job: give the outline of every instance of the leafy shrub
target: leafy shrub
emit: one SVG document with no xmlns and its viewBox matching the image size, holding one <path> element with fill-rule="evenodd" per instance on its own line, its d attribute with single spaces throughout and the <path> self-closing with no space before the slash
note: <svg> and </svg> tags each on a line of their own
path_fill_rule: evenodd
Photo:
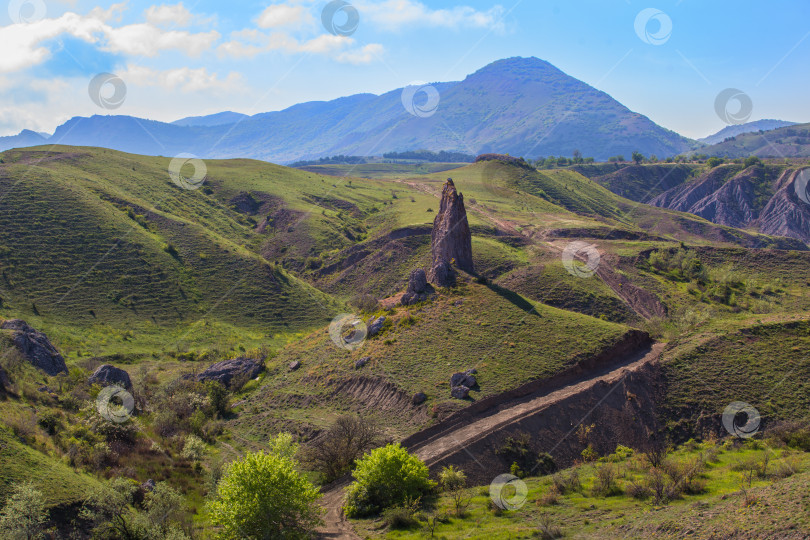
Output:
<svg viewBox="0 0 810 540">
<path fill-rule="evenodd" d="M 616 482 L 617 476 L 615 465 L 608 463 L 596 468 L 595 472 L 594 483 L 592 490 L 594 494 L 598 496 L 607 497 L 621 494 L 623 492 Z"/>
<path fill-rule="evenodd" d="M 625 461 L 634 455 L 634 451 L 630 448 L 622 445 L 617 445 L 615 452 L 611 454 L 604 459 L 609 462 L 616 463 Z"/>
<path fill-rule="evenodd" d="M 222 527 L 221 536 L 230 539 L 253 538 L 309 538 L 312 529 L 320 523 L 319 510 L 316 501 L 321 496 L 317 488 L 302 476 L 297 470 L 297 462 L 283 454 L 266 453 L 262 451 L 257 453 L 248 453 L 242 458 L 229 464 L 217 486 L 216 494 L 209 505 L 212 522 Z"/>
<path fill-rule="evenodd" d="M 383 521 L 390 529 L 407 529 L 419 524 L 416 518 L 416 514 L 419 509 L 420 503 L 420 499 L 406 501 L 402 505 L 386 509 L 383 513 Z"/>
<path fill-rule="evenodd" d="M 570 469 L 567 473 L 563 472 L 555 474 L 552 478 L 553 484 L 556 489 L 559 493 L 564 495 L 570 493 L 581 491 L 582 487 L 578 472 L 576 469 Z"/>
<path fill-rule="evenodd" d="M 0 539 L 6 540 L 27 539 L 41 538 L 47 518 L 47 513 L 42 493 L 34 488 L 31 484 L 21 484 L 16 486 L 0 514 Z"/>
<path fill-rule="evenodd" d="M 200 438 L 194 435 L 189 435 L 186 439 L 181 455 L 185 459 L 193 461 L 199 461 L 205 454 L 206 449 L 205 444 Z"/>
<path fill-rule="evenodd" d="M 50 435 L 54 435 L 61 427 L 61 415 L 50 410 L 46 410 L 39 415 L 38 424 Z"/>
<path fill-rule="evenodd" d="M 599 453 L 595 449 L 592 444 L 588 444 L 588 445 L 581 453 L 583 459 L 587 462 L 596 461 L 599 457 Z"/>
<path fill-rule="evenodd" d="M 435 483 L 430 480 L 428 468 L 419 458 L 410 454 L 397 443 L 373 450 L 358 461 L 353 475 L 356 480 L 347 491 L 345 511 L 348 517 L 361 517 L 378 513 L 384 509 L 418 498 L 429 492 L 435 487 Z"/>
<path fill-rule="evenodd" d="M 465 490 L 467 483 L 467 478 L 465 474 L 462 470 L 450 466 L 443 468 L 439 475 L 439 483 L 443 491 L 449 495 L 453 503 L 454 509 L 457 516 L 462 516 L 471 499 L 465 495 Z"/>
</svg>

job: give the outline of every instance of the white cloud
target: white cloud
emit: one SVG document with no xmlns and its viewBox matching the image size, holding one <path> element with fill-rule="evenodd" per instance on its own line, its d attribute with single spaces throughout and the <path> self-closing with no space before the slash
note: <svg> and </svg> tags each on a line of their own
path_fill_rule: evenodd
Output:
<svg viewBox="0 0 810 540">
<path fill-rule="evenodd" d="M 144 12 L 147 22 L 157 26 L 167 25 L 179 27 L 183 27 L 188 26 L 192 19 L 192 14 L 181 2 L 175 5 L 155 5 L 151 6 Z"/>
<path fill-rule="evenodd" d="M 170 30 L 166 31 L 149 24 L 133 24 L 114 29 L 106 33 L 107 43 L 100 48 L 109 52 L 152 57 L 157 55 L 160 51 L 172 49 L 181 51 L 190 56 L 198 56 L 205 51 L 209 50 L 221 36 L 216 30 L 203 33 L 191 33 L 187 31 Z"/>
<path fill-rule="evenodd" d="M 187 92 L 194 92 L 214 90 L 232 91 L 244 88 L 245 84 L 241 74 L 234 72 L 229 73 L 223 80 L 215 73 L 209 73 L 206 68 L 191 68 L 185 67 L 160 71 L 137 65 L 129 65 L 125 71 L 120 73 L 121 78 L 129 85 L 151 86 L 158 85 L 168 90 Z"/>
<path fill-rule="evenodd" d="M 235 58 L 251 58 L 257 55 L 273 51 L 278 51 L 288 53 L 308 53 L 332 56 L 338 61 L 357 64 L 373 62 L 374 57 L 383 53 L 384 49 L 381 44 L 372 44 L 359 48 L 351 49 L 355 44 L 354 39 L 328 34 L 323 34 L 307 40 L 300 40 L 286 33 L 281 32 L 265 33 L 255 30 L 243 30 L 232 34 L 230 41 L 221 44 L 216 50 L 220 55 Z"/>
<path fill-rule="evenodd" d="M 379 2 L 364 1 L 360 0 L 354 4 L 360 12 L 361 21 L 366 20 L 373 24 L 378 24 L 386 29 L 397 30 L 407 26 L 420 26 L 441 27 L 454 29 L 465 28 L 492 28 L 499 32 L 504 30 L 502 18 L 505 12 L 502 6 L 497 5 L 485 11 L 481 11 L 469 6 L 458 6 L 446 9 L 432 9 L 421 2 L 414 0 L 386 0 Z"/>
<path fill-rule="evenodd" d="M 312 24 L 315 20 L 306 7 L 299 5 L 275 4 L 267 7 L 259 16 L 257 20 L 257 25 L 261 28 L 271 28 L 286 27 L 297 28 L 308 24 Z"/>
<path fill-rule="evenodd" d="M 340 62 L 356 64 L 362 64 L 369 63 L 381 56 L 384 51 L 383 45 L 378 44 L 370 44 L 359 49 L 347 51 L 337 55 L 336 59 Z"/>
<path fill-rule="evenodd" d="M 0 28 L 0 49 L 3 53 L 0 57 L 0 73 L 19 71 L 39 64 L 50 58 L 50 51 L 42 44 L 65 34 L 95 45 L 102 51 L 152 57 L 164 50 L 178 50 L 190 56 L 196 56 L 211 48 L 221 37 L 217 31 L 198 33 L 174 30 L 163 30 L 149 23 L 143 23 L 114 27 L 107 23 L 121 8 L 120 4 L 105 11 L 96 9 L 84 16 L 69 12 L 57 18 L 42 20 L 28 24 L 13 24 Z"/>
</svg>

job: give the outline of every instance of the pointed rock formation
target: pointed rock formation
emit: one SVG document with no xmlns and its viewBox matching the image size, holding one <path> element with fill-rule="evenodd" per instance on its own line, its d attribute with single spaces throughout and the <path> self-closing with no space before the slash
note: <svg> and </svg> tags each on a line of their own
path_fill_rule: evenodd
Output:
<svg viewBox="0 0 810 540">
<path fill-rule="evenodd" d="M 452 179 L 448 178 L 443 187 L 439 211 L 435 218 L 431 238 L 432 265 L 428 275 L 430 281 L 440 286 L 452 286 L 455 282 L 455 273 L 451 265 L 470 273 L 474 272 L 472 256 L 471 236 L 464 203 L 463 196 L 457 192 Z"/>
</svg>

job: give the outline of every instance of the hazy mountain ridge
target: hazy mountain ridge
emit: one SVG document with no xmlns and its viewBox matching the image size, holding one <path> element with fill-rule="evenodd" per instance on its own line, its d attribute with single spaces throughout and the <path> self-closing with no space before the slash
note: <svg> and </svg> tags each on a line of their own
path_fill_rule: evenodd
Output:
<svg viewBox="0 0 810 540">
<path fill-rule="evenodd" d="M 278 111 L 246 117 L 233 113 L 185 118 L 170 124 L 124 116 L 75 117 L 58 128 L 49 143 L 106 147 L 128 152 L 151 155 L 173 155 L 186 152 L 209 158 L 243 157 L 285 163 L 334 155 L 370 155 L 427 148 L 476 154 L 494 151 L 533 158 L 548 154 L 571 155 L 575 149 L 599 159 L 636 150 L 661 156 L 675 155 L 694 148 L 697 143 L 661 127 L 640 114 L 631 111 L 610 96 L 536 58 L 514 58 L 496 61 L 459 82 L 432 83 L 441 98 L 436 111 L 423 117 L 410 115 L 402 104 L 402 88 L 381 95 L 359 94 L 325 102 L 307 102 Z M 0 149 L 31 144 L 14 140 L 0 145 Z"/>
<path fill-rule="evenodd" d="M 717 144 L 702 148 L 697 152 L 713 156 L 735 158 L 743 158 L 753 155 L 763 158 L 797 158 L 810 157 L 810 123 L 793 125 L 763 132 L 746 133 L 732 137 Z"/>
<path fill-rule="evenodd" d="M 728 138 L 748 133 L 755 133 L 761 131 L 771 131 L 775 129 L 796 125 L 799 123 L 773 119 L 764 119 L 737 125 L 733 125 L 727 126 L 714 134 L 697 140 L 700 142 L 709 145 L 721 143 Z"/>
</svg>

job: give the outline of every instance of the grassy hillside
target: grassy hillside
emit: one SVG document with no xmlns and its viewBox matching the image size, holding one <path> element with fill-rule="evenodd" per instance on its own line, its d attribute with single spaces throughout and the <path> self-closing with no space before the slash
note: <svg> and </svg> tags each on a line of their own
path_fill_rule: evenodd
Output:
<svg viewBox="0 0 810 540">
<path fill-rule="evenodd" d="M 676 432 L 699 432 L 703 429 L 710 429 L 712 417 L 717 418 L 729 403 L 739 401 L 751 404 L 761 413 L 764 422 L 772 424 L 778 420 L 804 418 L 810 411 L 810 387 L 807 382 L 810 375 L 810 361 L 807 354 L 810 349 L 810 322 L 806 319 L 759 324 L 730 331 L 700 340 L 691 347 L 684 345 L 684 349 L 662 364 L 662 377 L 667 391 L 662 413 L 668 423 L 668 428 Z"/>
<path fill-rule="evenodd" d="M 45 501 L 48 506 L 74 505 L 83 502 L 90 490 L 99 485 L 98 480 L 89 475 L 78 472 L 55 458 L 46 455 L 24 444 L 6 427 L 1 427 L 0 432 L 0 488 L 0 501 L 5 501 L 15 487 L 21 483 L 28 482 L 44 494 Z"/>
<path fill-rule="evenodd" d="M 284 428 L 305 441 L 330 426 L 341 413 L 358 413 L 377 422 L 392 440 L 406 436 L 470 404 L 569 368 L 617 343 L 634 326 L 670 344 L 660 375 L 662 419 L 675 441 L 710 432 L 727 400 L 754 402 L 770 418 L 799 418 L 806 407 L 806 333 L 808 251 L 802 243 L 717 225 L 691 215 L 640 204 L 624 198 L 573 169 L 540 171 L 495 160 L 443 171 L 377 171 L 372 178 L 327 176 L 250 160 L 206 160 L 208 179 L 199 190 L 182 190 L 170 181 L 167 158 L 137 156 L 90 148 L 58 147 L 7 151 L 0 156 L 0 319 L 20 317 L 47 334 L 66 357 L 70 375 L 49 378 L 29 367 L 10 347 L 11 330 L 0 335 L 0 364 L 11 374 L 11 392 L 1 404 L 4 443 L 42 480 L 54 469 L 53 505 L 71 501 L 93 480 L 81 473 L 168 481 L 183 493 L 187 512 L 209 534 L 201 503 L 220 464 L 248 449 L 263 449 L 269 436 Z M 394 305 L 412 269 L 430 264 L 430 235 L 441 187 L 449 175 L 464 195 L 471 230 L 476 275 L 464 276 L 457 288 L 439 290 L 432 300 L 407 308 Z M 106 361 L 127 369 L 133 380 L 139 410 L 127 443 L 110 442 L 94 420 L 92 402 L 100 389 L 86 379 Z M 213 362 L 238 356 L 266 357 L 267 372 L 228 391 L 224 405 L 207 386 L 180 377 L 202 371 Z M 327 328 L 337 313 L 387 317 L 382 331 L 351 352 L 335 346 Z M 560 256 L 574 240 L 593 244 L 600 253 L 600 274 L 587 278 L 573 276 Z M 479 384 L 465 401 L 450 398 L 449 376 L 475 367 Z M 202 459 L 182 457 L 191 434 L 205 442 Z M 482 507 L 479 520 L 493 531 L 505 523 Z M 565 529 L 587 525 L 580 518 L 561 514 Z M 596 512 L 590 522 L 599 533 L 610 524 Z M 9 464 L 7 486 L 23 471 Z M 412 397 L 422 391 L 427 403 L 414 407 Z M 625 500 L 619 512 L 642 512 Z M 655 317 L 642 314 L 648 306 L 662 308 Z M 61 427 L 50 434 L 53 417 Z"/>
<path fill-rule="evenodd" d="M 616 343 L 628 331 L 628 327 L 542 305 L 495 286 L 467 283 L 454 290 L 442 291 L 436 300 L 410 308 L 398 307 L 378 314 L 387 318 L 383 331 L 364 342 L 362 347 L 349 352 L 338 348 L 322 330 L 284 348 L 269 363 L 270 375 L 257 393 L 249 398 L 243 406 L 244 415 L 237 422 L 238 428 L 254 440 L 261 440 L 275 429 L 297 423 L 316 430 L 329 424 L 335 410 L 352 411 L 374 402 L 375 384 L 369 384 L 366 393 L 359 393 L 346 402 L 333 402 L 336 387 L 346 380 L 360 378 L 372 382 L 393 382 L 403 394 L 402 400 L 406 406 L 412 395 L 420 391 L 428 396 L 427 407 L 432 417 L 443 416 L 470 403 L 451 399 L 449 381 L 453 373 L 476 367 L 479 386 L 470 393 L 473 401 L 504 392 L 528 381 L 553 375 Z M 389 409 L 379 407 L 372 413 L 384 418 L 393 435 L 401 435 L 429 421 L 421 409 L 403 417 L 398 403 Z M 360 370 L 355 369 L 355 362 L 366 356 L 370 362 Z M 291 372 L 287 366 L 294 361 L 301 361 L 301 369 Z"/>
<path fill-rule="evenodd" d="M 501 510 L 493 505 L 488 487 L 468 489 L 461 499 L 467 503 L 465 512 L 458 517 L 451 496 L 443 496 L 416 517 L 412 525 L 390 528 L 380 519 L 355 522 L 359 531 L 373 538 L 412 539 L 430 537 L 457 539 L 559 538 L 568 537 L 597 539 L 615 537 L 632 539 L 693 537 L 698 538 L 802 538 L 810 533 L 810 497 L 807 492 L 810 487 L 810 455 L 805 451 L 753 441 L 743 445 L 729 440 L 687 444 L 671 453 L 662 468 L 687 483 L 685 491 L 668 501 L 656 501 L 655 496 L 644 492 L 645 483 L 655 477 L 644 455 L 624 449 L 595 463 L 581 465 L 552 475 L 524 480 L 527 490 L 525 502 L 512 510 Z M 664 486 L 672 486 L 672 476 L 660 472 Z M 504 494 L 509 501 L 514 490 Z"/>
</svg>

